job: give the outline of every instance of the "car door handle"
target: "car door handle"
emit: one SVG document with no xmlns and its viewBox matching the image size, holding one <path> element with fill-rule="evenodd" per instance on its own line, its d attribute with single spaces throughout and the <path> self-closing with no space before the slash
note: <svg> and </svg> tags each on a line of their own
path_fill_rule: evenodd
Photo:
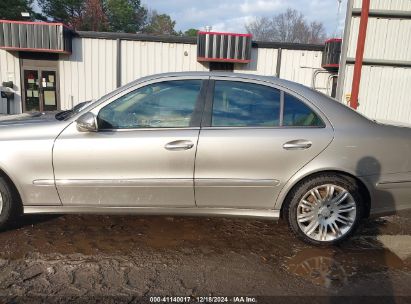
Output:
<svg viewBox="0 0 411 304">
<path fill-rule="evenodd" d="M 307 140 L 291 140 L 293 141 L 289 141 L 283 144 L 283 148 L 286 150 L 302 150 L 310 148 L 312 146 L 312 142 Z"/>
<path fill-rule="evenodd" d="M 178 141 L 173 141 L 165 145 L 165 149 L 172 151 L 178 151 L 191 149 L 194 145 L 194 143 L 188 140 L 176 140 Z"/>
</svg>

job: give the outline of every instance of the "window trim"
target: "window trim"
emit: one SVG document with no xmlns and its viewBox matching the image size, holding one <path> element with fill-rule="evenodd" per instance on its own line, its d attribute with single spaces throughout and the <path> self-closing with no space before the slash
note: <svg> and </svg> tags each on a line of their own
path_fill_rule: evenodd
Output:
<svg viewBox="0 0 411 304">
<path fill-rule="evenodd" d="M 201 128 L 209 130 L 212 129 L 323 129 L 331 126 L 331 125 L 327 117 L 323 114 L 321 110 L 319 109 L 303 96 L 285 87 L 268 82 L 257 80 L 252 80 L 245 78 L 222 77 L 210 77 L 208 91 L 206 96 Z M 280 122 L 278 126 L 212 126 L 212 114 L 215 85 L 216 80 L 217 81 L 240 82 L 249 83 L 266 86 L 280 91 Z M 320 126 L 284 126 L 283 123 L 284 110 L 285 94 L 289 94 L 297 99 L 305 105 L 319 117 L 323 124 Z"/>
<path fill-rule="evenodd" d="M 189 126 L 181 127 L 159 127 L 129 128 L 98 128 L 97 132 L 116 132 L 135 131 L 139 130 L 143 131 L 166 130 L 199 130 L 201 126 L 201 120 L 203 115 L 204 107 L 204 100 L 208 90 L 208 85 L 209 79 L 200 77 L 186 77 L 182 78 L 176 77 L 171 78 L 164 78 L 156 79 L 156 81 L 144 82 L 137 86 L 134 86 L 114 96 L 107 101 L 101 104 L 91 111 L 96 115 L 96 120 L 98 120 L 98 116 L 101 110 L 105 107 L 126 95 L 132 92 L 153 84 L 166 82 L 181 81 L 186 81 L 197 80 L 201 82 L 200 90 L 196 100 L 195 106 L 192 115 Z"/>
</svg>

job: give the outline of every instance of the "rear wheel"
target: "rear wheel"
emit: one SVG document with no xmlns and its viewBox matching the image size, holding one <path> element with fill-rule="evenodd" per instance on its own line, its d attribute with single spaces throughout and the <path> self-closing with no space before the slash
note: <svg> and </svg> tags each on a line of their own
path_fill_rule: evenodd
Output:
<svg viewBox="0 0 411 304">
<path fill-rule="evenodd" d="M 0 230 L 7 228 L 12 221 L 18 214 L 18 208 L 19 204 L 15 194 L 10 186 L 6 180 L 2 177 L 0 177 Z"/>
<path fill-rule="evenodd" d="M 290 194 L 285 210 L 288 222 L 291 229 L 299 238 L 308 243 L 318 245 L 330 245 L 339 243 L 352 235 L 356 229 L 360 221 L 362 212 L 363 200 L 357 184 L 354 179 L 340 175 L 333 175 L 325 174 L 309 178 L 296 187 Z"/>
</svg>

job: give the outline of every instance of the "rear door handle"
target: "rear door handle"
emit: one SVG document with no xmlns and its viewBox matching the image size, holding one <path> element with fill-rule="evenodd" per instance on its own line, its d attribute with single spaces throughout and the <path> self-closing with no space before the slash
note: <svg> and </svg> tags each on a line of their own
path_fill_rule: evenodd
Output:
<svg viewBox="0 0 411 304">
<path fill-rule="evenodd" d="M 173 141 L 168 143 L 165 145 L 165 149 L 172 151 L 176 151 L 187 150 L 191 149 L 194 145 L 194 143 L 188 140 L 176 140 L 178 141 Z"/>
<path fill-rule="evenodd" d="M 312 142 L 307 140 L 299 139 L 300 140 L 295 140 L 289 141 L 283 144 L 283 148 L 286 150 L 302 150 L 310 148 L 312 146 Z"/>
</svg>

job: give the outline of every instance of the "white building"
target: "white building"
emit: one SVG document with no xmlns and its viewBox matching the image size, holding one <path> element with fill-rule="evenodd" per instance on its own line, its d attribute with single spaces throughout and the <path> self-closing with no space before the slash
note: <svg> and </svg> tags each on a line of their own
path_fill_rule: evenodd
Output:
<svg viewBox="0 0 411 304">
<path fill-rule="evenodd" d="M 337 97 L 341 102 L 349 102 L 351 106 L 372 119 L 387 120 L 411 123 L 411 96 L 410 92 L 411 82 L 411 0 L 349 0 L 348 4 L 341 59 L 341 65 L 338 82 Z"/>
<path fill-rule="evenodd" d="M 180 71 L 230 70 L 237 72 L 275 76 L 294 81 L 313 87 L 330 95 L 335 87 L 335 73 L 327 71 L 321 68 L 323 45 L 312 45 L 264 42 L 254 42 L 246 35 L 215 35 L 214 50 L 209 40 L 206 45 L 211 48 L 207 58 L 200 58 L 197 38 L 164 36 L 151 36 L 136 34 L 115 33 L 81 32 L 72 33 L 63 24 L 35 22 L 0 21 L 0 84 L 12 81 L 12 89 L 15 98 L 10 101 L 10 113 L 67 109 L 80 102 L 98 98 L 120 86 L 140 77 L 157 73 Z M 232 55 L 223 54 L 229 47 L 222 36 L 232 38 Z M 7 101 L 4 97 L 0 103 L 0 113 L 7 113 Z M 242 51 L 240 55 L 234 53 L 234 44 L 238 45 L 235 51 Z M 221 51 L 222 58 L 214 58 Z"/>
</svg>

